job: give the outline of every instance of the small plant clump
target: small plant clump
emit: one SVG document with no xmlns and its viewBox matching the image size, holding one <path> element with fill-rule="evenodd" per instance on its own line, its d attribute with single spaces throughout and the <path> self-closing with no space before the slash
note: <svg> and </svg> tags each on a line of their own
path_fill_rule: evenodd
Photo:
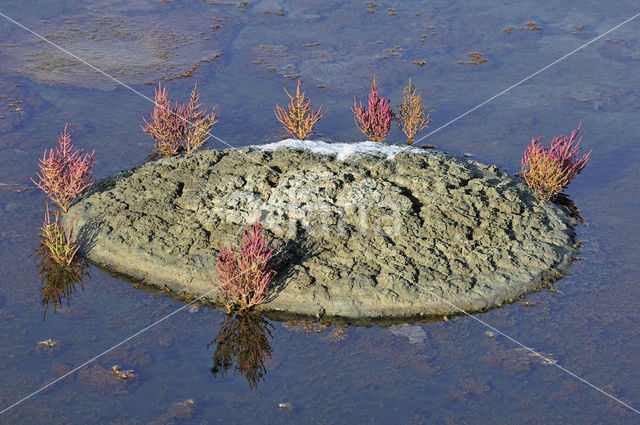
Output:
<svg viewBox="0 0 640 425">
<path fill-rule="evenodd" d="M 37 344 L 43 346 L 50 348 L 54 347 L 54 346 L 58 345 L 58 341 L 55 341 L 50 338 L 51 339 L 49 339 L 42 341 L 41 341 Z"/>
<path fill-rule="evenodd" d="M 247 310 L 263 301 L 264 297 L 272 278 L 276 273 L 272 266 L 272 259 L 275 249 L 263 236 L 261 225 L 257 221 L 244 232 L 244 241 L 240 249 L 240 256 L 237 258 L 232 245 L 221 247 L 216 266 L 219 273 L 218 277 L 220 281 L 218 288 L 228 312 L 235 310 L 243 311 Z"/>
<path fill-rule="evenodd" d="M 196 85 L 192 91 L 187 105 L 176 101 L 173 106 L 168 98 L 166 86 L 164 88 L 159 82 L 154 99 L 155 105 L 149 122 L 143 117 L 144 125 L 141 125 L 142 130 L 153 138 L 156 152 L 165 157 L 175 156 L 183 152 L 188 155 L 206 143 L 210 137 L 209 133 L 212 127 L 217 121 L 214 106 L 209 114 L 201 107 Z"/>
<path fill-rule="evenodd" d="M 581 151 L 580 144 L 582 137 L 575 141 L 581 127 L 581 122 L 577 128 L 573 130 L 569 138 L 563 135 L 553 138 L 550 147 L 541 146 L 539 142 L 541 137 L 532 140 L 521 161 L 522 167 L 522 174 L 526 182 L 534 191 L 539 198 L 549 200 L 559 193 L 583 170 L 590 158 L 592 150 L 583 156 L 579 157 Z"/>
<path fill-rule="evenodd" d="M 77 239 L 78 234 L 73 232 L 73 225 L 70 225 L 66 230 L 62 225 L 58 223 L 59 213 L 57 210 L 54 214 L 55 219 L 51 220 L 49 209 L 47 204 L 45 215 L 45 219 L 41 228 L 40 233 L 42 240 L 42 245 L 46 250 L 53 261 L 60 265 L 67 266 L 71 265 L 80 246 Z"/>
<path fill-rule="evenodd" d="M 136 377 L 135 374 L 134 370 L 127 370 L 121 369 L 119 365 L 114 365 L 111 369 L 111 370 L 110 374 L 122 380 L 132 379 Z"/>
<path fill-rule="evenodd" d="M 290 99 L 290 102 L 287 109 L 276 104 L 275 114 L 278 121 L 282 123 L 287 133 L 300 140 L 304 140 L 313 132 L 313 127 L 323 116 L 321 113 L 322 105 L 314 113 L 310 100 L 305 94 L 305 92 L 300 93 L 301 81 L 299 80 L 297 86 L 296 95 L 292 96 L 285 88 L 285 92 Z"/>
<path fill-rule="evenodd" d="M 95 164 L 94 151 L 90 154 L 84 154 L 82 150 L 76 150 L 71 142 L 71 137 L 67 130 L 68 122 L 58 138 L 59 146 L 54 149 L 44 151 L 43 157 L 38 164 L 40 171 L 37 175 L 38 180 L 31 179 L 49 198 L 65 212 L 67 212 L 71 202 L 93 184 L 92 172 Z"/>
<path fill-rule="evenodd" d="M 393 117 L 393 113 L 389 105 L 389 101 L 379 96 L 375 75 L 368 98 L 367 110 L 363 108 L 362 102 L 358 105 L 354 96 L 354 105 L 352 108 L 356 125 L 365 135 L 375 142 L 382 142 L 386 137 L 390 129 L 391 121 Z"/>
<path fill-rule="evenodd" d="M 54 313 L 63 306 L 63 298 L 70 306 L 70 299 L 77 290 L 78 285 L 84 291 L 83 279 L 88 273 L 87 269 L 88 265 L 85 260 L 76 254 L 72 259 L 71 264 L 59 264 L 53 257 L 50 248 L 41 243 L 34 253 L 38 260 L 38 267 L 42 285 L 40 292 L 44 308 L 43 315 L 43 320 L 45 320 L 49 304 L 53 304 Z"/>
<path fill-rule="evenodd" d="M 430 110 L 425 114 L 426 109 L 423 103 L 420 90 L 413 86 L 410 78 L 409 83 L 403 90 L 403 99 L 402 104 L 398 106 L 398 110 L 397 117 L 400 128 L 404 132 L 408 139 L 407 141 L 408 145 L 412 145 L 414 141 L 414 136 L 420 131 L 428 127 L 429 122 L 431 122 L 430 113 L 436 110 Z"/>
</svg>

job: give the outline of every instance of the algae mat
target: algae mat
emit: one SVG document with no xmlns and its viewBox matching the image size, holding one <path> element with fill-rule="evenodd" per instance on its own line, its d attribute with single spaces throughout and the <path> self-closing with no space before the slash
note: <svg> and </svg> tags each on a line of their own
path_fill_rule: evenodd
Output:
<svg viewBox="0 0 640 425">
<path fill-rule="evenodd" d="M 278 240 L 277 274 L 268 299 L 258 310 L 357 319 L 394 318 L 456 314 L 459 310 L 480 311 L 524 296 L 564 272 L 576 253 L 575 221 L 555 204 L 538 200 L 521 180 L 500 172 L 496 167 L 436 152 L 396 147 L 357 153 L 358 144 L 326 144 L 308 141 L 309 146 L 348 146 L 352 155 L 344 157 L 292 147 L 250 148 L 219 150 L 204 150 L 190 156 L 158 160 L 100 181 L 72 207 L 64 220 L 73 219 L 88 259 L 97 264 L 144 283 L 169 290 L 182 296 L 193 297 L 209 293 L 218 279 L 215 264 L 220 245 L 231 241 L 238 247 L 244 228 L 259 218 L 268 237 Z M 218 294 L 216 290 L 204 297 L 216 303 Z"/>
</svg>

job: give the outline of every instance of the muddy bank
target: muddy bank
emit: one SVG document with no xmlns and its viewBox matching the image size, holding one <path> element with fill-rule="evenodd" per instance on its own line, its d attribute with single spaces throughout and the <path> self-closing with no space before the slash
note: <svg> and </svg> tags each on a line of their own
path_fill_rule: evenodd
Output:
<svg viewBox="0 0 640 425">
<path fill-rule="evenodd" d="M 475 312 L 507 302 L 537 289 L 566 269 L 575 252 L 574 222 L 555 204 L 538 201 L 521 181 L 500 172 L 496 167 L 435 152 L 386 147 L 384 152 L 356 152 L 376 148 L 372 143 L 355 145 L 313 143 L 316 153 L 290 146 L 272 145 L 265 149 L 205 150 L 188 157 L 164 159 L 104 179 L 71 208 L 66 218 L 75 221 L 89 260 L 152 286 L 165 287 L 179 294 L 199 296 L 211 290 L 216 279 L 215 261 L 220 245 L 232 239 L 236 247 L 241 241 L 243 229 L 259 217 L 268 236 L 279 240 L 278 273 L 270 299 L 258 308 L 306 315 L 369 318 L 425 316 L 456 313 L 456 307 Z M 208 301 L 217 301 L 217 290 L 207 296 Z"/>
<path fill-rule="evenodd" d="M 160 3 L 154 13 L 138 9 L 134 14 L 123 12 L 105 12 L 87 3 L 88 10 L 72 16 L 49 19 L 30 18 L 24 21 L 24 25 L 42 36 L 46 41 L 25 31 L 16 31 L 15 27 L 0 28 L 1 41 L 0 68 L 4 72 L 21 75 L 40 81 L 49 83 L 110 90 L 121 84 L 134 85 L 143 83 L 154 84 L 163 79 L 169 81 L 191 77 L 200 67 L 215 61 L 221 56 L 223 47 L 231 40 L 234 26 L 233 20 L 217 10 L 204 14 L 174 10 L 170 5 Z M 171 25 L 160 23 L 159 16 Z M 89 63 L 90 67 L 80 62 Z"/>
</svg>

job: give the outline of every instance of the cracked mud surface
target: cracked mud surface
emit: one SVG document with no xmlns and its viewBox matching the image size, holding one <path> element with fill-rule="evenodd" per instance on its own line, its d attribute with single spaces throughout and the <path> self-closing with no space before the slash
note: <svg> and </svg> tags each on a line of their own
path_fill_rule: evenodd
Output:
<svg viewBox="0 0 640 425">
<path fill-rule="evenodd" d="M 479 311 L 517 299 L 561 275 L 576 253 L 575 223 L 559 206 L 537 200 L 523 182 L 501 172 L 496 167 L 435 152 L 397 154 L 394 160 L 382 160 L 380 154 L 357 155 L 341 161 L 300 149 L 282 148 L 272 151 L 240 150 L 205 150 L 188 157 L 164 159 L 104 179 L 71 208 L 65 219 L 74 219 L 89 260 L 136 280 L 186 296 L 199 296 L 211 290 L 217 274 L 215 263 L 220 245 L 232 240 L 236 248 L 242 240 L 242 230 L 259 217 L 267 236 L 280 241 L 275 286 L 267 302 L 258 309 L 308 315 L 366 319 L 440 315 L 456 313 L 454 305 L 467 311 Z M 205 297 L 216 303 L 217 290 Z"/>
</svg>

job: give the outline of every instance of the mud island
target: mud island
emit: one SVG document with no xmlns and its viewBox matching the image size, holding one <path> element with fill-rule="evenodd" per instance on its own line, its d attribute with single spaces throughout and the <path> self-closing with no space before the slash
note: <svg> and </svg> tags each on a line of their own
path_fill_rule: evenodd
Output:
<svg viewBox="0 0 640 425">
<path fill-rule="evenodd" d="M 351 144 L 288 140 L 268 145 L 224 150 L 203 150 L 192 155 L 158 160 L 101 180 L 70 209 L 64 220 L 73 219 L 87 257 L 94 263 L 154 287 L 165 288 L 181 296 L 196 297 L 211 292 L 204 298 L 215 303 L 219 293 L 213 289 L 217 278 L 216 261 L 220 246 L 231 241 L 238 247 L 245 227 L 259 218 L 266 235 L 279 241 L 276 276 L 268 298 L 257 310 L 352 319 L 400 318 L 435 316 L 484 310 L 520 298 L 562 275 L 576 253 L 575 221 L 556 204 L 538 200 L 524 182 L 501 172 L 496 167 L 438 152 L 366 142 Z"/>
</svg>

